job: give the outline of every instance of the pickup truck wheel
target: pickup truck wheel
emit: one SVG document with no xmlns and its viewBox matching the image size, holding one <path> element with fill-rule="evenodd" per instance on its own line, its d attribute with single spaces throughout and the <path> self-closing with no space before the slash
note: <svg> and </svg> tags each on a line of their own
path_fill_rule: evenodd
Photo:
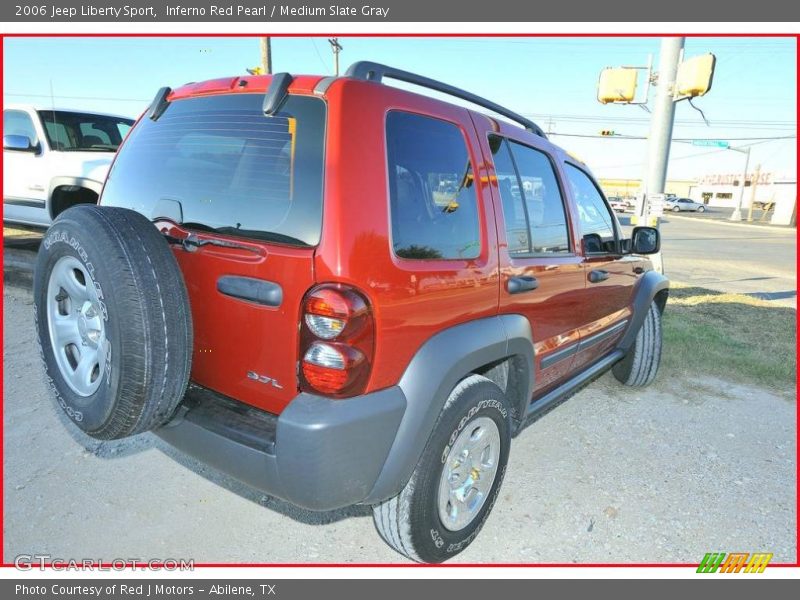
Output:
<svg viewBox="0 0 800 600">
<path fill-rule="evenodd" d="M 143 432 L 163 424 L 172 414 L 183 396 L 189 377 L 192 346 L 192 326 L 187 293 L 179 267 L 165 239 L 145 217 L 136 212 L 122 208 L 79 205 L 61 213 L 45 235 L 39 249 L 34 277 L 35 314 L 39 344 L 48 382 L 60 406 L 77 426 L 91 436 L 100 439 L 115 439 Z"/>
<path fill-rule="evenodd" d="M 628 386 L 642 387 L 651 383 L 656 376 L 660 362 L 662 343 L 661 312 L 656 304 L 652 303 L 632 346 L 621 360 L 614 365 L 612 371 L 617 380 Z"/>
<path fill-rule="evenodd" d="M 398 495 L 373 507 L 374 523 L 382 538 L 399 553 L 419 562 L 438 563 L 447 560 L 465 549 L 476 537 L 487 518 L 499 493 L 507 463 L 511 434 L 508 403 L 501 389 L 491 381 L 481 376 L 473 375 L 461 381 L 452 392 L 446 403 L 420 460 L 408 483 Z"/>
</svg>

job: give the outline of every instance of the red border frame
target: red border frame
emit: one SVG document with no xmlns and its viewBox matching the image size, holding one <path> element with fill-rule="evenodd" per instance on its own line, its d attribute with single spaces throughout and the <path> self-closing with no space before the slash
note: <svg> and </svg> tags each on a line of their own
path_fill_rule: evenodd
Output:
<svg viewBox="0 0 800 600">
<path fill-rule="evenodd" d="M 143 38 L 160 37 L 257 37 L 264 34 L 273 37 L 330 37 L 334 36 L 355 38 L 378 37 L 472 38 L 476 37 L 503 38 L 513 37 L 546 38 L 578 37 L 583 38 L 648 38 L 678 36 L 693 38 L 706 37 L 733 38 L 794 38 L 796 42 L 796 66 L 799 76 L 798 49 L 800 34 L 794 33 L 755 34 L 747 33 L 611 33 L 584 34 L 554 33 L 533 34 L 529 33 L 383 33 L 379 34 L 361 33 L 340 33 L 330 31 L 305 33 L 272 33 L 268 32 L 240 34 L 226 33 L 112 33 L 106 34 L 82 33 L 0 33 L 0 76 L 3 71 L 5 38 L 120 37 L 139 37 Z M 261 568 L 265 567 L 322 568 L 358 567 L 379 568 L 446 568 L 500 567 L 527 568 L 571 567 L 584 568 L 590 567 L 679 568 L 697 568 L 696 563 L 467 563 L 419 564 L 410 563 L 195 563 L 195 568 Z M 770 567 L 800 567 L 800 488 L 796 488 L 795 556 L 795 563 L 770 563 Z M 0 446 L 0 517 L 4 518 L 4 442 Z M 796 487 L 798 484 L 800 449 L 796 445 Z M 800 411 L 796 411 L 795 434 L 800 430 Z M 94 568 L 110 569 L 111 563 L 93 563 Z M 0 552 L 4 546 L 5 528 L 0 529 Z M 4 428 L 3 412 L 4 402 L 0 406 L 0 422 Z M 0 568 L 14 568 L 14 564 L 0 562 Z M 798 162 L 800 167 L 800 140 L 797 140 Z M 800 375 L 796 375 L 795 393 L 800 382 Z M 0 328 L 3 328 L 4 311 L 0 318 Z M 796 335 L 800 334 L 800 328 L 796 319 Z M 795 248 L 795 264 L 799 265 L 797 252 Z M 4 299 L 0 299 L 0 309 L 4 309 Z M 800 103 L 797 104 L 797 116 L 800 117 Z M 0 374 L 0 384 L 4 377 L 4 371 Z M 0 247 L 0 259 L 4 250 Z"/>
</svg>

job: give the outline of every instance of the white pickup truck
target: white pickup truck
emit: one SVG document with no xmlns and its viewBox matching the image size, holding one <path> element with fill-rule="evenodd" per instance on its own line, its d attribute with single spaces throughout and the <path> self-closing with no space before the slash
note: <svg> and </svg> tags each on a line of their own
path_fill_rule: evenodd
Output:
<svg viewBox="0 0 800 600">
<path fill-rule="evenodd" d="M 69 110 L 37 109 L 28 105 L 5 105 L 3 115 L 3 221 L 47 227 L 59 213 L 73 205 L 83 203 L 96 203 L 115 153 L 134 121 L 126 117 Z"/>
</svg>

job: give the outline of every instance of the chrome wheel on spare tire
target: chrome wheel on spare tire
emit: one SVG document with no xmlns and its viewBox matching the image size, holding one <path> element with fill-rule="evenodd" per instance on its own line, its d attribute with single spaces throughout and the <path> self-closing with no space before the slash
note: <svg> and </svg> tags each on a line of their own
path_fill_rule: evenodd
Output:
<svg viewBox="0 0 800 600">
<path fill-rule="evenodd" d="M 115 439 L 137 434 L 162 425 L 172 416 L 186 389 L 190 370 L 192 346 L 192 329 L 189 302 L 183 278 L 174 255 L 164 238 L 147 218 L 134 211 L 120 208 L 79 205 L 61 213 L 45 235 L 39 249 L 34 277 L 34 299 L 38 338 L 46 375 L 54 396 L 69 418 L 86 433 L 99 439 Z"/>
<path fill-rule="evenodd" d="M 105 363 L 109 353 L 102 310 L 94 282 L 80 261 L 71 256 L 64 256 L 55 263 L 50 275 L 47 288 L 47 318 L 50 342 L 59 371 L 66 384 L 79 396 L 88 397 L 97 390 L 105 372 Z"/>
</svg>

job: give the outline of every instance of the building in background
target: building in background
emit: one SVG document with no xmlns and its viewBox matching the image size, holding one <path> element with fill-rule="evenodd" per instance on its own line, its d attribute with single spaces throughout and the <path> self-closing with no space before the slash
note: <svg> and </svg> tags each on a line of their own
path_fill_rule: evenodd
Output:
<svg viewBox="0 0 800 600">
<path fill-rule="evenodd" d="M 695 180 L 671 180 L 666 183 L 666 193 L 688 198 L 707 205 L 711 208 L 735 208 L 739 200 L 741 173 L 708 174 Z M 785 225 L 796 225 L 797 181 L 796 175 L 789 175 L 763 171 L 759 176 L 753 205 L 758 209 L 768 204 L 771 215 L 767 217 L 772 224 Z M 641 179 L 598 179 L 607 197 L 617 197 L 634 200 L 641 191 Z M 750 174 L 746 180 L 742 206 L 744 210 L 749 210 L 754 174 Z"/>
<path fill-rule="evenodd" d="M 634 200 L 640 192 L 642 183 L 640 179 L 606 179 L 600 178 L 599 182 L 607 197 L 619 197 Z M 681 197 L 688 197 L 689 191 L 692 186 L 697 183 L 693 180 L 670 180 L 666 182 L 666 193 L 675 195 Z"/>
</svg>

